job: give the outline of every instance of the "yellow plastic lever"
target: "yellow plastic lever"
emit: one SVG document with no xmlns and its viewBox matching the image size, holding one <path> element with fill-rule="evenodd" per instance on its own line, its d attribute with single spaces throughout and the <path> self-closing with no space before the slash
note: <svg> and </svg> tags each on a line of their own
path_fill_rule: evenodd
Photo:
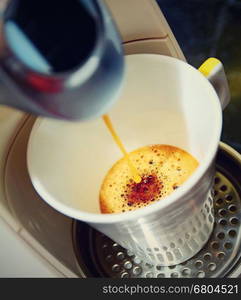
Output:
<svg viewBox="0 0 241 300">
<path fill-rule="evenodd" d="M 221 64 L 221 61 L 217 60 L 219 59 L 214 58 L 210 57 L 212 58 L 209 58 L 200 66 L 198 70 L 205 76 L 207 77 L 217 65 Z"/>
</svg>

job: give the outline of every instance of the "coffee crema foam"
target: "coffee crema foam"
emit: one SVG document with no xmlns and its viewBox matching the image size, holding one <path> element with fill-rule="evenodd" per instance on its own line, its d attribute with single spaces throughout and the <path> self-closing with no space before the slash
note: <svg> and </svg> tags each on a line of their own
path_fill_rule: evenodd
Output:
<svg viewBox="0 0 241 300">
<path fill-rule="evenodd" d="M 105 177 L 100 190 L 100 208 L 102 213 L 117 213 L 135 210 L 160 200 L 169 195 L 176 189 L 186 181 L 198 166 L 198 161 L 189 153 L 179 148 L 168 145 L 152 145 L 140 148 L 130 153 L 129 154 L 129 158 L 136 168 L 142 179 L 140 183 L 136 183 L 132 178 L 132 174 L 128 164 L 125 158 L 121 159 L 114 164 Z"/>
</svg>

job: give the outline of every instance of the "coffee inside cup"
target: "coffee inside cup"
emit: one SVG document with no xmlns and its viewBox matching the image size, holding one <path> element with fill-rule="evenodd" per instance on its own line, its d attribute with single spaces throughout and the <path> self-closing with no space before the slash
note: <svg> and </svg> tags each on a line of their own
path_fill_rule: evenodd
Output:
<svg viewBox="0 0 241 300">
<path fill-rule="evenodd" d="M 189 153 L 179 148 L 169 145 L 160 145 L 156 145 L 146 146 L 129 153 L 129 158 L 137 170 L 141 177 L 141 182 L 137 183 L 134 180 L 128 163 L 125 157 L 117 161 L 108 172 L 103 181 L 100 191 L 99 199 L 101 212 L 104 213 L 117 213 L 135 210 L 160 200 L 169 195 L 176 189 L 186 181 L 198 166 L 198 161 Z"/>
</svg>

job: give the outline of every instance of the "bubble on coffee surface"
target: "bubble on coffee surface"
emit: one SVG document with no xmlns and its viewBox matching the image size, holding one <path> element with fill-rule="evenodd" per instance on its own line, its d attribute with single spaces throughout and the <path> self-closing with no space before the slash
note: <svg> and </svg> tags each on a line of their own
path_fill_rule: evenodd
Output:
<svg viewBox="0 0 241 300">
<path fill-rule="evenodd" d="M 134 182 L 131 172 L 125 158 L 123 158 L 116 162 L 106 175 L 102 184 L 100 192 L 100 207 L 102 213 L 114 213 L 131 211 L 143 207 L 160 200 L 169 195 L 187 180 L 190 175 L 194 172 L 198 165 L 197 161 L 192 155 L 181 149 L 173 146 L 165 145 L 153 145 L 140 148 L 128 154 L 130 159 L 137 169 L 138 172 L 142 179 L 140 183 Z"/>
</svg>

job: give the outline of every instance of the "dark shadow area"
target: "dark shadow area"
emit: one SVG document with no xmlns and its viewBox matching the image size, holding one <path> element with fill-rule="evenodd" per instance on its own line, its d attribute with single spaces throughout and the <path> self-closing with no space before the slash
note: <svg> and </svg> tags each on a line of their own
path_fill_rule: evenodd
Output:
<svg viewBox="0 0 241 300">
<path fill-rule="evenodd" d="M 214 0 L 210 1 L 196 0 L 187 0 L 183 1 L 177 0 L 157 0 L 178 42 L 184 53 L 188 62 L 195 67 L 199 67 L 201 63 L 211 56 L 216 57 L 223 62 L 230 86 L 232 100 L 224 112 L 224 123 L 223 127 L 222 140 L 241 152 L 241 37 L 241 0 Z"/>
</svg>

